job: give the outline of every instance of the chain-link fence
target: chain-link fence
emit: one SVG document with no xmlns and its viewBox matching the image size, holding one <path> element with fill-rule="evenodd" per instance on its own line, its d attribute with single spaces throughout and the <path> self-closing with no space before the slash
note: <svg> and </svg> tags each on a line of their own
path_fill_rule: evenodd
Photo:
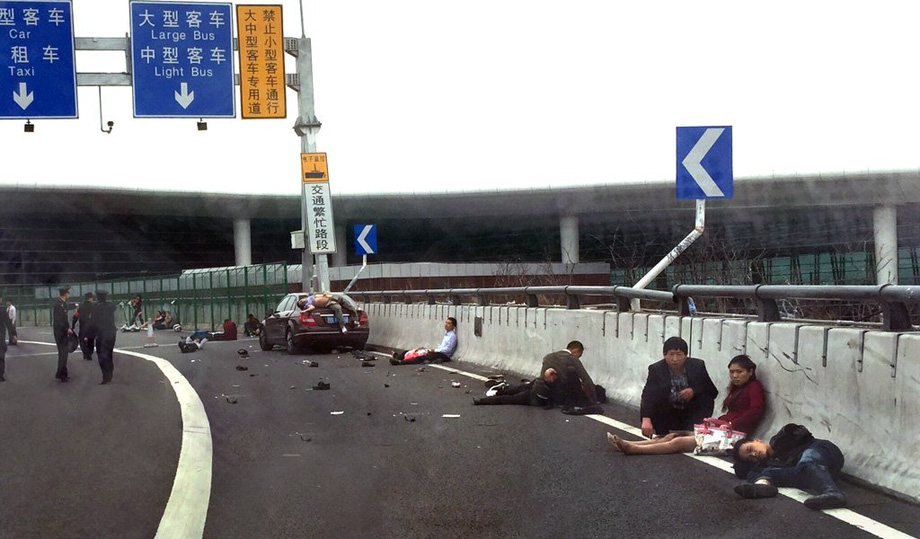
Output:
<svg viewBox="0 0 920 539">
<path fill-rule="evenodd" d="M 186 329 L 218 329 L 227 317 L 241 324 L 250 312 L 261 319 L 288 290 L 288 268 L 286 262 L 249 266 L 187 270 L 179 274 L 128 279 L 106 280 L 78 283 L 61 283 L 71 287 L 71 303 L 80 303 L 86 293 L 104 290 L 109 291 L 109 300 L 119 305 L 117 324 L 131 325 L 133 312 L 130 302 L 135 295 L 141 295 L 144 319 L 153 319 L 159 311 L 168 312 L 174 323 L 180 324 Z M 45 286 L 5 287 L 1 289 L 4 301 L 10 300 L 17 307 L 17 326 L 49 326 L 51 318 L 51 300 L 58 296 L 59 284 Z"/>
</svg>

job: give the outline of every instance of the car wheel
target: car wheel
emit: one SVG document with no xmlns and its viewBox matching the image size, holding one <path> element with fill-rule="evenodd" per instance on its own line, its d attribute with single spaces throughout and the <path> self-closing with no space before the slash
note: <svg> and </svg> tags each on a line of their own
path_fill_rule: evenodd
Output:
<svg viewBox="0 0 920 539">
<path fill-rule="evenodd" d="M 286 349 L 287 353 L 291 355 L 298 354 L 300 351 L 294 340 L 293 333 L 288 329 L 285 335 Z"/>
<path fill-rule="evenodd" d="M 264 331 L 259 334 L 259 344 L 262 351 L 270 351 L 273 349 L 273 345 L 269 344 L 267 336 Z"/>
</svg>

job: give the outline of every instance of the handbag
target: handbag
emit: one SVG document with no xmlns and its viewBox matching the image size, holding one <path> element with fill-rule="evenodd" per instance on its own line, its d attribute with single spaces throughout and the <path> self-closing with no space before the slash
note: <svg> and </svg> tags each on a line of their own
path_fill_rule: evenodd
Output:
<svg viewBox="0 0 920 539">
<path fill-rule="evenodd" d="M 707 418 L 703 420 L 703 424 L 694 425 L 694 435 L 696 443 L 694 454 L 703 455 L 723 456 L 729 454 L 733 448 L 734 444 L 746 437 L 746 433 L 739 431 L 733 429 L 730 422 L 726 422 L 715 418 Z"/>
<path fill-rule="evenodd" d="M 75 352 L 79 346 L 79 339 L 76 334 L 70 333 L 72 334 L 67 335 L 67 340 L 68 352 L 71 353 Z"/>
</svg>

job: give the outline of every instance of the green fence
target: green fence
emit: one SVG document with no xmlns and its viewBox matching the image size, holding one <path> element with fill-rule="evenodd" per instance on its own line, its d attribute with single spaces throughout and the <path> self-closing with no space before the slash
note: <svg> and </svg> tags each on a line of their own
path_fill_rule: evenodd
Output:
<svg viewBox="0 0 920 539">
<path fill-rule="evenodd" d="M 143 297 L 144 318 L 153 318 L 160 310 L 170 312 L 174 320 L 186 329 L 219 329 L 224 319 L 229 318 L 241 325 L 249 312 L 261 319 L 288 291 L 288 268 L 286 262 L 251 266 L 187 270 L 179 274 L 129 279 L 107 280 L 79 283 L 65 283 L 71 287 L 71 303 L 80 303 L 85 293 L 103 289 L 109 292 L 111 301 L 119 304 L 117 324 L 129 323 L 132 312 L 128 302 L 138 293 Z M 51 300 L 58 295 L 58 285 L 2 288 L 4 300 L 10 299 L 17 308 L 17 326 L 50 326 L 51 314 L 50 310 Z"/>
</svg>

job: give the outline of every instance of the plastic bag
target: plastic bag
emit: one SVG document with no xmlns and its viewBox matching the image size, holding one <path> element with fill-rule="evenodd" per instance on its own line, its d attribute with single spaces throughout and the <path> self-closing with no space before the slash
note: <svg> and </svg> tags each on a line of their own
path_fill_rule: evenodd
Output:
<svg viewBox="0 0 920 539">
<path fill-rule="evenodd" d="M 720 456 L 729 454 L 732 450 L 735 443 L 745 438 L 746 434 L 743 432 L 733 430 L 731 424 L 717 419 L 708 418 L 700 425 L 694 425 L 694 435 L 696 442 L 696 446 L 694 450 L 694 454 L 703 455 L 715 455 Z"/>
</svg>

